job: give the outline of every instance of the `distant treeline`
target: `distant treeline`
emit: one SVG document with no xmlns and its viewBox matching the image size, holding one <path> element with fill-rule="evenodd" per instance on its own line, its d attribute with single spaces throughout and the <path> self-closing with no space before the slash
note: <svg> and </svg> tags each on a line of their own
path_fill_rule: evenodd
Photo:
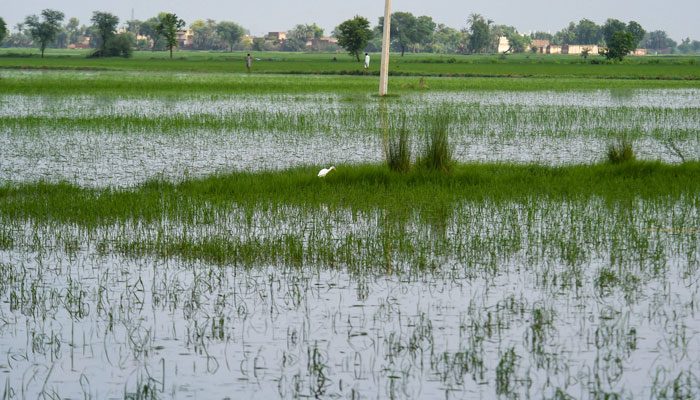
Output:
<svg viewBox="0 0 700 400">
<path fill-rule="evenodd" d="M 647 32 L 639 23 L 632 21 L 627 23 L 614 19 L 608 19 L 601 25 L 584 18 L 577 23 L 573 22 L 554 34 L 539 31 L 531 34 L 521 34 L 514 26 L 500 25 L 480 14 L 471 14 L 465 21 L 465 27 L 458 29 L 434 22 L 430 16 L 416 16 L 407 12 L 394 12 L 392 16 L 391 43 L 392 51 L 464 54 L 479 53 L 494 53 L 498 51 L 498 37 L 506 36 L 511 47 L 509 51 L 514 53 L 531 51 L 533 40 L 547 40 L 553 45 L 577 44 L 606 46 L 616 31 L 627 31 L 635 38 L 636 46 L 663 53 L 700 53 L 700 41 L 687 38 L 678 43 L 672 39 L 662 30 Z M 291 28 L 282 36 L 252 38 L 247 35 L 248 31 L 233 21 L 195 20 L 188 26 L 182 27 L 176 47 L 199 50 L 301 51 L 335 51 L 341 48 L 332 41 L 314 40 L 324 38 L 324 31 L 315 24 L 299 24 Z M 97 24 L 84 25 L 76 18 L 71 18 L 65 23 L 61 12 L 43 9 L 42 14 L 49 11 L 62 17 L 53 21 L 56 35 L 44 46 L 51 48 L 99 48 L 104 33 Z M 168 41 L 156 28 L 166 14 L 162 13 L 144 21 L 130 20 L 123 23 L 113 34 L 120 35 L 122 43 L 130 43 L 132 48 L 143 50 L 164 50 L 169 48 Z M 38 29 L 36 25 L 43 23 L 39 17 L 32 15 L 14 26 L 11 32 L 0 17 L 0 46 L 5 47 L 42 47 L 35 34 Z M 381 16 L 366 45 L 366 51 L 380 51 L 383 20 Z M 337 28 L 328 36 L 337 37 Z"/>
</svg>

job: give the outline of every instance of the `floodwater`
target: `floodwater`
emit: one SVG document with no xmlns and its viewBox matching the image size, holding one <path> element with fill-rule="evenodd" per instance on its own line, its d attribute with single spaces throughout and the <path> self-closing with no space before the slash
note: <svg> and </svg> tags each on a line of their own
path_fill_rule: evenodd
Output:
<svg viewBox="0 0 700 400">
<path fill-rule="evenodd" d="M 121 221 L 89 227 L 43 221 L 14 220 L 0 214 L 0 387 L 4 398 L 440 398 L 606 398 L 700 398 L 699 368 L 700 250 L 698 199 L 644 200 L 618 207 L 600 199 L 559 201 L 521 199 L 508 204 L 467 203 L 454 205 L 439 221 L 418 214 L 396 223 L 382 209 L 363 214 L 343 209 L 255 208 L 214 210 L 205 223 Z M 84 187 L 132 187 L 152 178 L 176 180 L 234 170 L 271 170 L 303 165 L 323 165 L 382 161 L 382 120 L 395 127 L 402 116 L 417 133 L 422 113 L 447 106 L 456 113 L 449 133 L 457 160 L 548 164 L 594 163 L 603 159 L 609 142 L 621 134 L 632 134 L 638 158 L 671 162 L 700 157 L 700 90 L 427 93 L 390 100 L 385 110 L 372 99 L 331 94 L 307 96 L 188 97 L 164 99 L 87 96 L 0 95 L 0 182 L 68 181 Z M 268 240 L 300 244 L 275 250 L 295 260 L 294 248 L 309 259 L 324 260 L 316 251 L 337 261 L 239 264 L 207 262 L 203 254 L 168 256 L 168 247 L 182 248 L 191 241 L 215 239 L 245 244 L 253 252 Z M 174 117 L 188 119 L 211 117 L 215 123 L 203 128 L 158 125 L 147 120 Z M 414 132 L 412 145 L 416 154 L 423 138 Z M 80 120 L 93 118 L 96 123 L 86 128 Z M 352 269 L 336 260 L 355 261 Z"/>
<path fill-rule="evenodd" d="M 326 242 L 331 250 L 349 234 L 376 243 L 382 213 L 357 216 L 342 210 L 257 209 L 249 229 L 241 223 L 252 210 L 229 209 L 208 225 L 181 226 L 174 222 L 145 225 L 118 224 L 97 229 L 3 221 L 2 228 L 13 233 L 15 246 L 0 251 L 1 330 L 0 351 L 7 356 L 0 369 L 5 388 L 20 397 L 121 398 L 149 391 L 166 398 L 296 398 L 300 397 L 409 398 L 553 397 L 557 391 L 579 398 L 616 394 L 624 398 L 655 397 L 677 385 L 682 392 L 697 395 L 698 334 L 700 243 L 698 235 L 680 229 L 668 231 L 644 228 L 653 222 L 662 226 L 693 226 L 699 211 L 682 203 L 643 202 L 616 210 L 594 199 L 586 203 L 542 201 L 536 204 L 461 204 L 439 227 L 412 219 L 406 221 L 410 241 L 417 247 L 436 245 L 426 256 L 439 264 L 436 268 L 420 269 L 411 258 L 396 254 L 395 272 L 355 272 L 319 265 L 246 267 L 174 258 L 131 256 L 117 250 L 122 242 L 146 243 L 156 238 L 164 243 L 179 238 L 231 235 L 251 242 L 296 234 L 308 247 L 311 240 Z M 570 265 L 565 245 L 578 247 L 581 252 Z M 459 250 L 481 243 L 466 255 Z M 311 227 L 299 234 L 299 226 Z"/>
<path fill-rule="evenodd" d="M 382 120 L 395 127 L 403 117 L 413 135 L 413 153 L 418 154 L 422 141 L 419 128 L 424 114 L 441 109 L 453 110 L 454 118 L 449 130 L 455 158 L 460 161 L 535 163 L 554 165 L 597 162 L 605 157 L 607 146 L 619 135 L 630 135 L 639 158 L 673 163 L 700 157 L 700 91 L 691 89 L 552 92 L 498 92 L 433 93 L 404 96 L 382 108 L 372 99 L 329 94 L 300 96 L 267 95 L 225 98 L 214 96 L 159 99 L 106 96 L 0 96 L 0 180 L 5 182 L 50 181 L 69 181 L 85 187 L 133 186 L 153 178 L 176 180 L 230 170 L 270 170 L 310 164 L 323 166 L 381 161 L 383 145 Z M 208 117 L 212 122 L 198 126 L 196 120 Z M 157 120 L 171 118 L 172 124 L 158 125 Z M 86 119 L 91 122 L 88 128 L 80 122 Z"/>
</svg>

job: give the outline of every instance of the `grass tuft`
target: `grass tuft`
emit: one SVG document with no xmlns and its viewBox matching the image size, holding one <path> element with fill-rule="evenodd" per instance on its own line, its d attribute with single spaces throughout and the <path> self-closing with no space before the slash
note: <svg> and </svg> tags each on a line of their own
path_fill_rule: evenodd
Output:
<svg viewBox="0 0 700 400">
<path fill-rule="evenodd" d="M 449 142 L 448 131 L 452 116 L 448 111 L 440 110 L 435 113 L 428 114 L 426 118 L 426 133 L 425 137 L 426 141 L 423 155 L 419 161 L 419 166 L 427 169 L 448 172 L 451 170 L 453 162 L 453 149 Z"/>
<path fill-rule="evenodd" d="M 387 136 L 384 147 L 386 163 L 390 170 L 398 172 L 406 172 L 410 170 L 411 164 L 411 150 L 408 130 L 404 119 L 399 129 L 391 131 Z"/>
<path fill-rule="evenodd" d="M 608 149 L 607 153 L 608 161 L 613 164 L 619 164 L 624 163 L 631 162 L 636 160 L 636 156 L 633 149 L 631 140 L 626 136 L 620 136 L 612 143 L 608 145 Z"/>
</svg>

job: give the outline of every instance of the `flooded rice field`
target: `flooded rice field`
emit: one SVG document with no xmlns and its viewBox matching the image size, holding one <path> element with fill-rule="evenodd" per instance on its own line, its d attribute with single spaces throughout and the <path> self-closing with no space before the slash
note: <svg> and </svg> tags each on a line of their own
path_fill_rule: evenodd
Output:
<svg viewBox="0 0 700 400">
<path fill-rule="evenodd" d="M 419 215 L 399 220 L 382 211 L 356 214 L 342 209 L 261 208 L 256 210 L 228 207 L 199 212 L 214 215 L 204 224 L 185 224 L 164 220 L 156 224 L 122 223 L 91 228 L 70 224 L 2 221 L 0 352 L 7 356 L 0 366 L 6 390 L 19 397 L 142 398 L 150 393 L 167 398 L 245 398 L 254 394 L 269 398 L 515 398 L 694 397 L 698 396 L 699 330 L 700 235 L 691 229 L 699 220 L 697 204 L 642 201 L 617 208 L 593 198 L 589 201 L 553 202 L 544 200 L 493 204 L 483 202 L 458 204 L 440 219 L 427 221 Z"/>
<path fill-rule="evenodd" d="M 455 114 L 449 135 L 457 161 L 536 163 L 554 165 L 600 162 L 611 140 L 623 135 L 631 139 L 640 158 L 674 163 L 700 157 L 700 89 L 660 89 L 563 92 L 496 92 L 428 93 L 402 96 L 380 104 L 372 97 L 345 95 L 256 95 L 244 96 L 196 95 L 173 98 L 122 98 L 115 96 L 72 96 L 10 95 L 0 96 L 0 179 L 5 182 L 50 181 L 67 181 L 83 186 L 133 186 L 153 178 L 179 179 L 235 169 L 252 171 L 282 169 L 298 165 L 350 164 L 382 161 L 383 127 L 401 125 L 412 133 L 414 147 L 423 142 L 420 129 L 427 114 L 446 109 Z"/>
<path fill-rule="evenodd" d="M 235 202 L 217 192 L 216 182 L 188 187 L 167 185 L 233 171 L 274 171 L 306 165 L 382 163 L 387 130 L 407 130 L 413 149 L 423 146 L 427 114 L 450 111 L 449 137 L 457 161 L 555 165 L 594 164 L 603 160 L 609 143 L 623 136 L 632 141 L 637 158 L 675 164 L 700 158 L 700 89 L 549 92 L 423 92 L 383 100 L 363 95 L 251 95 L 115 96 L 0 95 L 0 387 L 3 399 L 44 398 L 140 399 L 335 398 L 361 399 L 586 398 L 700 398 L 700 285 L 700 203 L 696 192 L 673 189 L 670 193 L 625 196 L 614 186 L 599 194 L 515 193 L 456 200 L 448 195 L 454 186 L 423 193 L 398 186 L 368 201 L 324 202 L 298 188 L 302 195 L 270 191 L 260 182 L 263 200 Z M 338 186 L 338 197 L 365 193 Z M 151 197 L 127 196 L 142 189 Z"/>
</svg>

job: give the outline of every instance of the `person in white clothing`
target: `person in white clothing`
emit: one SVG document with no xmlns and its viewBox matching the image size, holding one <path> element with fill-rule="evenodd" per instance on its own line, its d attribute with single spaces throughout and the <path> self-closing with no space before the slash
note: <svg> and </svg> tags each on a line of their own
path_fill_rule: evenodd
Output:
<svg viewBox="0 0 700 400">
<path fill-rule="evenodd" d="M 370 57 L 368 53 L 365 53 L 365 57 L 364 66 L 365 70 L 368 71 L 370 63 Z"/>
</svg>

